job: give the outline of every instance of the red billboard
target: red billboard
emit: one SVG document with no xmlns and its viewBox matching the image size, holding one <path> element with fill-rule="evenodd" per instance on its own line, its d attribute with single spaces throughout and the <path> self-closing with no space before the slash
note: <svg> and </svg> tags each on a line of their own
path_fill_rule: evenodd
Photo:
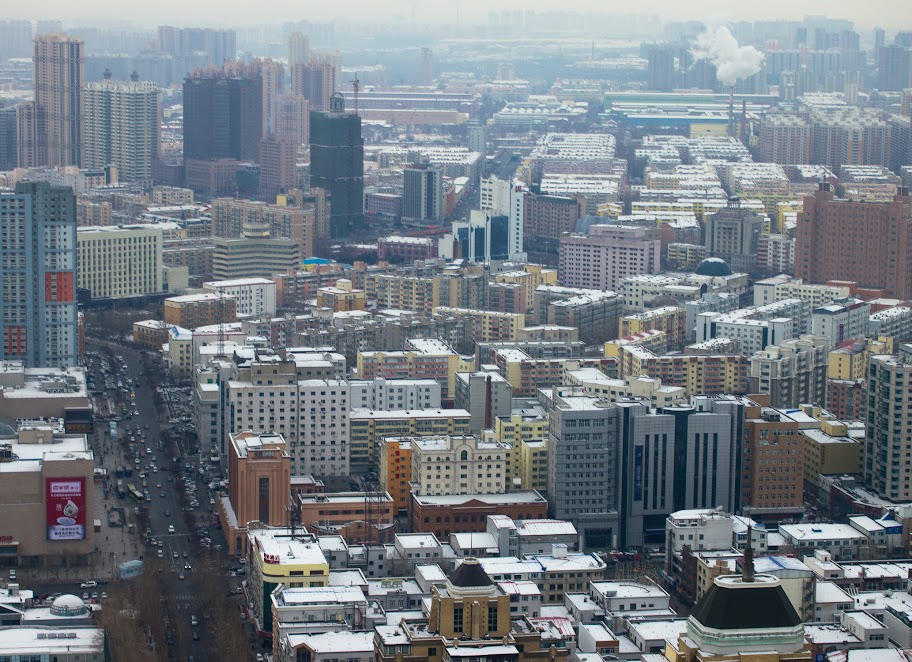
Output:
<svg viewBox="0 0 912 662">
<path fill-rule="evenodd" d="M 47 478 L 46 483 L 46 519 L 48 540 L 83 540 L 86 536 L 87 510 L 85 478 Z"/>
</svg>

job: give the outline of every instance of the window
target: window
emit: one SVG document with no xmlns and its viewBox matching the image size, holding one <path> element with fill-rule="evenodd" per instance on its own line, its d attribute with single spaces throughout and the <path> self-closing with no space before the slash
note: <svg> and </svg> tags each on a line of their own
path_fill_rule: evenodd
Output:
<svg viewBox="0 0 912 662">
<path fill-rule="evenodd" d="M 269 477 L 259 477 L 258 502 L 259 520 L 264 523 L 269 523 L 269 500 Z"/>
<path fill-rule="evenodd" d="M 489 604 L 488 615 L 488 632 L 496 632 L 498 628 L 498 611 L 496 608 L 496 602 L 493 606 Z"/>
<path fill-rule="evenodd" d="M 461 633 L 463 629 L 463 624 L 464 610 L 462 606 L 454 607 L 453 612 L 453 629 L 455 633 Z"/>
</svg>

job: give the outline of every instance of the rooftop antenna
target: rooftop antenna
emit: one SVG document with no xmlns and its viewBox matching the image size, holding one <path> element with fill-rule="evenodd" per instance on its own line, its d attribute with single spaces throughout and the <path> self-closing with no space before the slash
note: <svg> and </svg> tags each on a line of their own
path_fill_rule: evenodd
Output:
<svg viewBox="0 0 912 662">
<path fill-rule="evenodd" d="M 752 544 L 752 529 L 751 525 L 748 525 L 747 532 L 747 545 L 744 552 L 744 567 L 742 573 L 742 583 L 753 583 L 755 580 L 755 575 L 754 560 Z"/>
<path fill-rule="evenodd" d="M 354 114 L 358 116 L 359 110 L 359 98 L 360 82 L 357 73 L 355 73 L 355 78 L 351 82 L 353 87 L 354 101 Z"/>
</svg>

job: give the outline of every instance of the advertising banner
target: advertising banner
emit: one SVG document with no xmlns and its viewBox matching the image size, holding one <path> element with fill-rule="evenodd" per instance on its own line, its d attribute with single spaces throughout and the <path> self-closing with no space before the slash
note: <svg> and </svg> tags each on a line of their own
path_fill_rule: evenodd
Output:
<svg viewBox="0 0 912 662">
<path fill-rule="evenodd" d="M 48 540 L 82 540 L 86 538 L 87 511 L 85 478 L 47 478 L 46 483 L 46 519 Z"/>
</svg>

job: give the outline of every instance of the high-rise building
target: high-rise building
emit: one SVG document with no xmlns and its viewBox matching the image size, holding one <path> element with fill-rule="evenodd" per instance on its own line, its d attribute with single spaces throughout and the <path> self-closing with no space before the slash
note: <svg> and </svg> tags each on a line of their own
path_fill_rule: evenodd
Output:
<svg viewBox="0 0 912 662">
<path fill-rule="evenodd" d="M 912 86 L 912 51 L 899 45 L 894 44 L 880 48 L 878 52 L 878 89 L 884 91 L 900 91 Z"/>
<path fill-rule="evenodd" d="M 344 100 L 341 94 L 335 94 L 328 112 L 310 111 L 311 186 L 328 190 L 332 196 L 330 223 L 330 237 L 318 237 L 322 239 L 342 239 L 348 237 L 352 230 L 361 225 L 363 220 L 363 195 L 364 177 L 363 154 L 364 150 L 360 116 L 344 111 Z"/>
<path fill-rule="evenodd" d="M 419 84 L 422 85 L 427 86 L 431 85 L 432 79 L 432 73 L 433 53 L 430 48 L 422 48 L 421 53 L 421 63 Z"/>
<path fill-rule="evenodd" d="M 486 126 L 481 120 L 469 120 L 466 124 L 467 128 L 468 148 L 470 152 L 478 152 L 483 158 L 486 154 Z"/>
<path fill-rule="evenodd" d="M 443 219 L 444 209 L 443 171 L 440 167 L 424 163 L 407 165 L 403 170 L 403 219 L 413 223 L 437 223 Z"/>
<path fill-rule="evenodd" d="M 183 153 L 187 187 L 206 195 L 214 195 L 231 191 L 213 190 L 209 182 L 212 178 L 206 176 L 209 170 L 223 164 L 230 165 L 232 161 L 258 161 L 263 122 L 262 77 L 255 73 L 233 78 L 222 74 L 199 73 L 186 77 L 183 88 L 184 112 L 184 130 Z"/>
<path fill-rule="evenodd" d="M 903 501 L 912 498 L 912 461 L 909 457 L 912 445 L 907 435 L 912 415 L 912 392 L 908 387 L 912 374 L 912 365 L 906 356 L 878 355 L 871 357 L 868 370 L 867 411 L 864 463 L 865 484 L 879 495 L 890 500 Z"/>
<path fill-rule="evenodd" d="M 764 114 L 761 123 L 760 134 L 761 161 L 783 164 L 797 164 L 810 163 L 811 149 L 811 126 L 809 120 L 805 114 L 777 112 Z"/>
<path fill-rule="evenodd" d="M 151 187 L 153 164 L 160 156 L 160 92 L 154 83 L 136 81 L 126 82 L 107 80 L 88 84 L 83 93 L 83 167 L 97 169 L 112 165 L 117 167 L 119 180 Z"/>
<path fill-rule="evenodd" d="M 705 243 L 707 256 L 720 258 L 728 263 L 734 272 L 743 273 L 752 273 L 756 271 L 759 243 L 765 222 L 764 216 L 748 208 L 741 208 L 739 199 L 731 199 L 727 207 L 707 217 Z"/>
<path fill-rule="evenodd" d="M 804 439 L 801 433 L 802 422 L 792 417 L 784 410 L 758 406 L 746 407 L 742 451 L 741 492 L 741 506 L 745 514 L 756 512 L 783 517 L 798 516 L 803 512 L 804 464 Z"/>
<path fill-rule="evenodd" d="M 296 64 L 307 62 L 309 59 L 309 38 L 300 31 L 295 31 L 289 36 L 288 49 L 288 64 L 290 72 Z"/>
<path fill-rule="evenodd" d="M 296 187 L 296 145 L 286 138 L 270 132 L 260 143 L 260 161 L 259 198 L 273 204 L 278 194 L 286 193 Z"/>
<path fill-rule="evenodd" d="M 43 183 L 17 183 L 14 194 L 0 194 L 0 225 L 4 237 L 0 244 L 0 284 L 3 290 L 0 305 L 0 358 L 22 360 L 27 367 L 77 365 L 77 316 L 75 292 L 76 252 L 76 213 L 75 196 L 69 187 L 58 187 Z"/>
<path fill-rule="evenodd" d="M 814 108 L 810 114 L 812 126 L 811 163 L 825 165 L 833 169 L 846 165 L 890 165 L 890 149 L 891 127 L 884 114 L 877 109 L 843 106 L 830 108 Z"/>
<path fill-rule="evenodd" d="M 30 56 L 32 52 L 33 31 L 31 21 L 27 20 L 1 20 L 0 25 L 0 61 L 12 58 L 25 58 Z"/>
<path fill-rule="evenodd" d="M 674 88 L 675 66 L 675 50 L 671 48 L 654 47 L 649 49 L 648 55 L 647 76 L 647 89 L 658 91 L 670 91 Z"/>
<path fill-rule="evenodd" d="M 898 195 L 889 203 L 860 202 L 835 198 L 828 184 L 823 184 L 814 196 L 805 198 L 803 211 L 798 218 L 795 257 L 795 276 L 811 283 L 823 283 L 832 280 L 854 281 L 865 287 L 885 289 L 888 296 L 903 299 L 912 298 L 912 199 L 907 195 Z"/>
<path fill-rule="evenodd" d="M 304 96 L 297 94 L 282 94 L 277 98 L 273 126 L 273 133 L 290 141 L 296 150 L 302 145 L 308 143 L 309 137 L 309 104 Z"/>
<path fill-rule="evenodd" d="M 229 483 L 228 495 L 237 522 L 257 521 L 265 525 L 284 525 L 288 523 L 289 512 L 287 508 L 290 491 L 291 462 L 286 441 L 281 434 L 266 434 L 255 435 L 250 430 L 229 435 L 227 459 Z"/>
<path fill-rule="evenodd" d="M 335 64 L 331 56 L 315 56 L 304 62 L 299 62 L 292 65 L 291 77 L 292 93 L 304 96 L 308 100 L 311 111 L 329 111 L 331 98 L 335 91 L 336 86 L 335 73 Z"/>
<path fill-rule="evenodd" d="M 199 53 L 204 53 L 206 57 L 206 65 L 221 68 L 226 61 L 232 61 L 236 59 L 236 32 L 232 30 L 220 30 L 208 28 L 178 28 L 171 26 L 158 26 L 158 50 L 162 53 L 181 58 L 195 55 Z"/>
<path fill-rule="evenodd" d="M 15 107 L 0 108 L 0 171 L 12 170 L 17 167 L 18 163 L 17 111 Z"/>
<path fill-rule="evenodd" d="M 35 38 L 33 52 L 34 82 L 34 112 L 29 114 L 27 126 L 19 125 L 28 135 L 20 135 L 20 143 L 34 141 L 34 162 L 28 165 L 45 165 L 54 166 L 81 165 L 81 142 L 85 55 L 83 41 L 63 34 L 54 33 Z"/>
<path fill-rule="evenodd" d="M 595 225 L 590 227 L 588 235 L 578 234 L 568 234 L 561 237 L 559 255 L 559 276 L 561 285 L 602 290 L 615 290 L 619 281 L 630 276 L 659 272 L 661 255 L 661 240 L 648 238 L 646 228 L 609 225 Z"/>
<path fill-rule="evenodd" d="M 804 335 L 799 338 L 787 340 L 777 345 L 771 345 L 753 355 L 750 359 L 750 392 L 769 395 L 770 405 L 779 408 L 794 408 L 801 404 L 823 404 L 826 400 L 827 372 L 827 353 L 830 347 L 829 337 Z"/>
<path fill-rule="evenodd" d="M 526 189 L 520 180 L 501 180 L 493 176 L 481 180 L 479 209 L 483 211 L 490 211 L 508 218 L 508 232 L 507 243 L 509 260 L 526 262 L 526 255 L 523 251 L 523 236 Z"/>
</svg>

